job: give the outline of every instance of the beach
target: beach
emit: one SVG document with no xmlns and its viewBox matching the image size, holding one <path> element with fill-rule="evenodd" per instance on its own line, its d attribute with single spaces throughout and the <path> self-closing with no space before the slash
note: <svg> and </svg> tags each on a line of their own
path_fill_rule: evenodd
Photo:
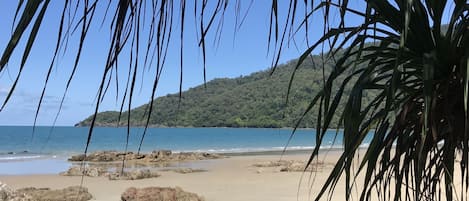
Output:
<svg viewBox="0 0 469 201">
<path fill-rule="evenodd" d="M 255 164 L 265 164 L 273 161 L 284 160 L 307 161 L 309 153 L 298 153 L 281 156 L 280 154 L 232 156 L 222 159 L 187 162 L 208 171 L 184 174 L 168 171 L 158 171 L 161 177 L 137 180 L 120 180 L 112 181 L 105 177 L 83 177 L 83 184 L 93 196 L 92 200 L 103 201 L 117 201 L 125 190 L 130 187 L 140 188 L 153 186 L 160 187 L 179 187 L 186 191 L 194 193 L 204 197 L 206 201 L 236 201 L 245 200 L 254 201 L 275 200 L 280 201 L 303 200 L 310 200 L 316 194 L 329 174 L 339 156 L 339 152 L 333 151 L 326 154 L 320 154 L 321 168 L 313 172 L 283 172 L 277 167 L 256 167 Z M 53 189 L 58 189 L 70 186 L 80 185 L 82 181 L 82 176 L 61 176 L 57 174 L 35 174 L 31 175 L 0 175 L 0 181 L 15 189 L 27 187 L 47 187 Z M 336 190 L 334 200 L 344 200 L 343 189 L 340 184 Z M 315 183 L 310 181 L 315 177 Z"/>
<path fill-rule="evenodd" d="M 76 165 L 79 161 L 73 163 L 66 161 L 72 156 L 83 154 L 85 138 L 88 130 L 84 128 L 66 127 L 38 127 L 33 139 L 29 141 L 31 127 L 0 127 L 3 134 L 0 139 L 6 143 L 0 150 L 0 181 L 14 190 L 29 187 L 57 189 L 82 185 L 88 189 L 94 200 L 107 201 L 119 201 L 122 193 L 131 187 L 139 188 L 150 187 L 179 187 L 186 191 L 202 196 L 208 201 L 230 201 L 241 200 L 245 201 L 284 200 L 312 200 L 329 175 L 340 154 L 342 140 L 340 134 L 335 139 L 336 133 L 332 130 L 326 133 L 324 143 L 320 150 L 319 161 L 314 161 L 319 169 L 303 172 L 304 164 L 309 158 L 315 139 L 314 130 L 298 130 L 292 140 L 288 141 L 292 131 L 287 129 L 180 128 L 150 128 L 141 152 L 148 154 L 144 159 L 147 168 L 155 169 L 159 177 L 134 180 L 109 180 L 109 176 L 63 176 L 58 174 L 67 170 L 72 164 Z M 122 152 L 125 145 L 126 128 L 96 128 L 89 150 L 89 156 L 94 152 L 118 150 Z M 178 153 L 198 153 L 203 155 L 195 156 L 183 156 L 187 159 L 198 158 L 194 160 L 172 161 L 171 167 L 159 166 L 163 163 L 151 160 L 168 159 L 163 151 L 160 155 L 158 150 L 171 150 L 176 157 Z M 142 130 L 137 128 L 131 128 L 128 151 L 133 153 L 127 159 L 140 157 L 137 152 Z M 294 161 L 300 171 L 280 171 L 284 167 L 264 165 L 280 161 Z M 340 180 L 335 191 L 334 200 L 344 200 L 344 181 Z M 162 171 L 167 168 L 191 168 L 197 170 L 207 170 L 184 174 L 172 171 Z M 111 163 L 109 172 L 116 171 L 121 162 L 115 160 Z M 220 153 L 228 157 L 216 159 L 209 158 Z M 364 148 L 370 142 L 371 138 L 367 138 L 363 144 Z M 281 153 L 289 141 L 285 156 Z M 126 168 L 135 167 L 127 160 Z M 116 153 L 108 152 L 109 156 L 116 158 Z"/>
</svg>

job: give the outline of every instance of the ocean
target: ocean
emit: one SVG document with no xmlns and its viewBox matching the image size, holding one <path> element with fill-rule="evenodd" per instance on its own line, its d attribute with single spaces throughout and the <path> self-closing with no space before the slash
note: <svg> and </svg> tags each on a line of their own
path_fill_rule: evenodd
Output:
<svg viewBox="0 0 469 201">
<path fill-rule="evenodd" d="M 187 152 L 192 151 L 203 152 L 236 154 L 269 152 L 274 151 L 282 151 L 285 147 L 289 150 L 306 150 L 314 148 L 316 135 L 314 129 L 303 129 L 297 130 L 287 147 L 288 138 L 289 139 L 293 129 L 249 128 L 149 128 L 142 145 L 141 152 L 147 152 L 163 149 L 175 152 Z M 56 173 L 65 169 L 70 165 L 66 160 L 71 155 L 84 153 L 89 128 L 83 127 L 55 127 L 39 126 L 35 128 L 28 126 L 0 126 L 0 174 L 39 174 Z M 127 128 L 99 128 L 94 129 L 89 148 L 89 152 L 101 150 L 111 150 L 124 151 L 126 144 Z M 336 130 L 329 130 L 326 135 L 322 148 L 340 149 L 342 145 L 342 136 L 340 132 L 336 138 Z M 137 152 L 144 128 L 130 128 L 128 151 Z M 363 146 L 367 145 L 371 139 L 371 135 L 365 139 Z"/>
</svg>

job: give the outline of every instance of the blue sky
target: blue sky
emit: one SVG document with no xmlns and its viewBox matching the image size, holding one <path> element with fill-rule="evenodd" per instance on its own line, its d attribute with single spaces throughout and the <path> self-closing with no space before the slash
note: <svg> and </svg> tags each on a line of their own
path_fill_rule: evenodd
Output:
<svg viewBox="0 0 469 201">
<path fill-rule="evenodd" d="M 269 29 L 270 11 L 270 5 L 263 1 L 254 1 L 246 20 L 240 30 L 234 34 L 234 4 L 230 5 L 225 17 L 222 39 L 219 45 L 214 45 L 213 33 L 207 43 L 207 80 L 225 77 L 236 77 L 269 68 L 272 60 L 272 55 L 267 52 L 267 38 Z M 36 41 L 16 89 L 5 110 L 0 112 L 0 125 L 32 125 L 34 116 L 49 64 L 52 58 L 56 39 L 63 1 L 52 1 Z M 109 43 L 109 26 L 100 27 L 104 14 L 105 4 L 100 4 L 97 9 L 97 13 L 84 46 L 84 51 L 77 71 L 66 97 L 57 125 L 72 125 L 92 114 L 94 110 L 95 99 L 102 74 Z M 72 69 L 74 54 L 78 44 L 79 32 L 73 34 L 68 44 L 66 53 L 61 53 L 52 75 L 38 120 L 38 125 L 51 125 L 57 113 L 59 104 L 65 88 L 65 84 Z M 187 8 L 184 47 L 184 71 L 183 90 L 203 83 L 202 53 L 197 45 L 193 9 Z M 179 92 L 179 39 L 173 36 L 175 40 L 171 44 L 166 65 L 157 92 L 158 96 Z M 0 100 L 2 101 L 16 76 L 26 39 L 23 39 L 8 64 L 8 69 L 0 73 Z M 150 99 L 154 71 L 150 70 L 144 77 L 138 77 L 137 90 L 132 101 L 132 107 L 147 103 Z M 17 5 L 15 1 L 0 1 L 1 27 L 11 27 L 15 10 Z M 297 40 L 299 48 L 291 44 L 284 49 L 280 63 L 299 57 L 306 46 L 303 35 Z M 120 100 L 116 101 L 115 87 L 111 87 L 101 106 L 100 111 L 119 110 Z M 0 50 L 3 51 L 11 35 L 12 29 L 0 29 Z M 317 38 L 322 32 L 322 23 L 316 23 L 311 29 L 311 39 Z M 250 1 L 242 1 L 242 14 L 247 8 Z M 125 67 L 119 71 L 121 78 L 128 73 Z M 286 8 L 289 1 L 281 1 L 280 8 Z M 124 54 L 121 60 L 125 63 L 120 66 L 126 66 L 127 58 Z M 287 9 L 280 9 L 280 15 L 285 16 Z M 123 87 L 121 87 L 118 98 L 122 99 Z M 124 78 L 120 83 L 125 84 Z M 354 0 L 351 4 L 357 4 Z M 178 23 L 175 28 L 179 29 Z"/>
</svg>

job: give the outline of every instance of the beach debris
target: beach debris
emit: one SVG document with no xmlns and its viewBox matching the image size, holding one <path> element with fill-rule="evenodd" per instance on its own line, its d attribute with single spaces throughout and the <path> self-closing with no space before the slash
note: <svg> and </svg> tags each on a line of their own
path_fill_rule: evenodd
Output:
<svg viewBox="0 0 469 201">
<path fill-rule="evenodd" d="M 168 162 L 176 162 L 185 161 L 198 160 L 217 159 L 224 158 L 224 156 L 218 154 L 199 152 L 187 152 L 173 153 L 169 150 L 158 150 L 147 154 L 139 154 L 131 152 L 127 152 L 109 151 L 99 151 L 91 153 L 86 156 L 82 154 L 72 156 L 67 160 L 74 162 L 78 161 L 99 162 L 109 162 L 120 161 L 124 159 L 124 156 L 127 161 L 132 161 L 149 163 Z"/>
<path fill-rule="evenodd" d="M 22 188 L 15 191 L 9 188 L 7 185 L 0 182 L 0 201 L 67 201 L 71 200 L 78 201 L 87 201 L 92 199 L 92 195 L 88 192 L 87 188 L 82 187 L 78 186 L 73 186 L 58 190 L 52 190 L 49 188 L 36 188 L 32 187 L 26 188 Z"/>
<path fill-rule="evenodd" d="M 161 175 L 156 172 L 148 169 L 135 169 L 130 171 L 118 172 L 110 173 L 108 177 L 109 177 L 110 180 L 137 180 L 142 179 L 159 177 Z"/>
<path fill-rule="evenodd" d="M 100 167 L 94 167 L 88 166 L 84 167 L 84 169 L 80 166 L 71 166 L 67 171 L 59 173 L 59 175 L 64 176 L 81 176 L 98 177 L 107 175 L 108 172 L 106 168 Z"/>
<path fill-rule="evenodd" d="M 307 171 L 315 171 L 315 172 L 323 170 L 325 165 L 323 162 L 318 162 L 309 164 L 307 168 L 305 169 L 306 165 L 306 161 L 286 160 L 280 160 L 276 161 L 271 161 L 259 163 L 257 163 L 253 165 L 254 167 L 263 168 L 276 168 L 281 172 L 301 172 L 306 170 Z M 257 173 L 260 173 L 258 169 Z"/>
<path fill-rule="evenodd" d="M 199 196 L 195 193 L 187 192 L 183 190 L 179 187 L 174 188 L 164 187 L 151 187 L 136 189 L 138 188 L 131 187 L 126 190 L 121 196 L 121 201 L 204 201 L 204 198 Z"/>
</svg>

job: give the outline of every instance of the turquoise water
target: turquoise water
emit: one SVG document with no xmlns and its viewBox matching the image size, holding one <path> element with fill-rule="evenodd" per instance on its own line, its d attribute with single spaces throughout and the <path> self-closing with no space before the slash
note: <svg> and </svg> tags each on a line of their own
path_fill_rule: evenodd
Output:
<svg viewBox="0 0 469 201">
<path fill-rule="evenodd" d="M 291 134 L 292 129 L 265 129 L 243 128 L 149 128 L 142 146 L 142 152 L 149 152 L 160 149 L 168 149 L 176 152 L 189 151 L 198 151 L 218 153 L 229 153 L 260 152 L 282 150 L 286 145 Z M 36 127 L 33 134 L 33 128 L 28 126 L 0 126 L 0 164 L 0 174 L 10 171 L 15 168 L 8 165 L 19 165 L 26 162 L 26 166 L 34 161 L 42 160 L 46 167 L 58 162 L 54 167 L 66 166 L 66 158 L 73 154 L 83 153 L 88 135 L 88 128 L 82 127 Z M 126 142 L 126 128 L 95 128 L 88 151 L 105 150 L 124 150 Z M 292 150 L 312 149 L 315 144 L 315 130 L 305 129 L 296 131 L 287 149 Z M 128 150 L 136 152 L 143 132 L 143 128 L 132 128 L 130 132 Z M 340 148 L 342 143 L 341 133 L 334 141 L 335 131 L 330 130 L 327 134 L 323 144 L 324 148 L 329 147 Z M 365 146 L 370 139 L 365 139 Z M 34 165 L 41 166 L 39 163 Z M 53 172 L 55 170 L 47 169 Z"/>
</svg>

